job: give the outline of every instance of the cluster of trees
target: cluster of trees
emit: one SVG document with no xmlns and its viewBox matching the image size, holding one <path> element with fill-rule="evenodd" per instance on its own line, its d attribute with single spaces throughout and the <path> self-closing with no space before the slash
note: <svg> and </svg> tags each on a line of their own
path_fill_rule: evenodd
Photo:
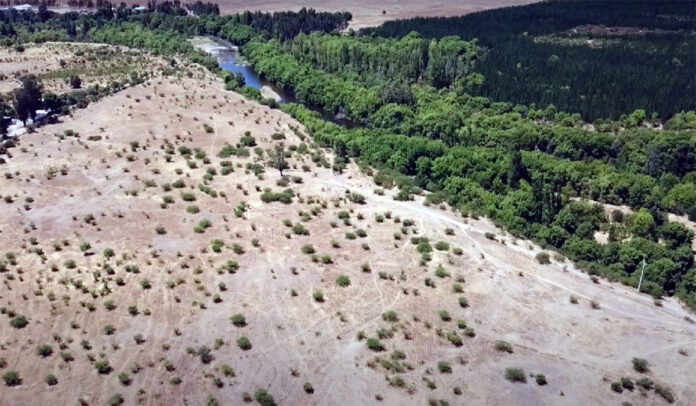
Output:
<svg viewBox="0 0 696 406">
<path fill-rule="evenodd" d="M 400 85 L 423 81 L 438 88 L 450 87 L 458 80 L 463 80 L 471 71 L 480 49 L 475 42 L 462 41 L 456 36 L 444 37 L 439 40 L 424 40 L 416 34 L 408 35 L 398 40 L 381 38 L 358 38 L 336 35 L 326 35 L 316 32 L 310 35 L 299 35 L 286 43 L 284 48 L 296 58 L 326 72 L 338 74 L 343 77 L 358 77 L 360 81 L 372 85 L 387 83 Z"/>
<path fill-rule="evenodd" d="M 314 31 L 331 32 L 335 30 L 341 30 L 345 29 L 352 18 L 351 13 L 345 12 L 332 13 L 326 12 L 318 12 L 312 8 L 308 9 L 303 7 L 299 12 L 291 12 L 293 11 L 269 13 L 247 11 L 243 13 L 227 17 L 228 21 L 250 26 L 255 29 L 269 33 L 271 36 L 285 40 L 286 39 L 292 38 L 301 33 L 307 34 Z"/>
<path fill-rule="evenodd" d="M 214 3 L 204 3 L 200 0 L 194 3 L 187 3 L 185 6 L 186 8 L 196 15 L 219 15 L 220 13 L 219 6 Z"/>
<path fill-rule="evenodd" d="M 627 3 L 608 0 L 570 0 L 541 2 L 536 4 L 480 12 L 460 17 L 442 18 L 419 18 L 388 22 L 377 28 L 364 29 L 361 33 L 368 36 L 402 37 L 412 31 L 417 31 L 426 38 L 440 38 L 454 34 L 466 39 L 477 38 L 488 50 L 476 68 L 486 79 L 476 93 L 489 98 L 523 104 L 556 105 L 560 110 L 578 112 L 585 119 L 609 118 L 616 119 L 636 109 L 644 109 L 651 115 L 656 114 L 665 119 L 681 111 L 696 109 L 696 101 L 692 96 L 696 90 L 696 77 L 692 74 L 696 69 L 696 45 L 691 36 L 696 27 L 693 17 L 693 2 L 670 0 L 663 1 L 643 0 Z M 598 25 L 610 27 L 633 27 L 645 30 L 663 30 L 646 33 L 635 31 L 623 35 L 574 32 L 575 27 L 585 25 Z"/>
</svg>

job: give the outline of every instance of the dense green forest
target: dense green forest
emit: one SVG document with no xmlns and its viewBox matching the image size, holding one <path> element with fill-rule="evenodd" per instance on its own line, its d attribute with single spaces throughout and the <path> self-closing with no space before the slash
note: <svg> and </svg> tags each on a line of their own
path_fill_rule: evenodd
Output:
<svg viewBox="0 0 696 406">
<path fill-rule="evenodd" d="M 542 106 L 553 104 L 560 110 L 580 113 L 583 118 L 590 121 L 600 118 L 618 119 L 636 109 L 644 109 L 650 117 L 654 112 L 664 120 L 683 110 L 693 110 L 696 106 L 696 25 L 692 0 L 643 0 L 627 1 L 605 0 L 557 0 L 523 6 L 491 10 L 458 17 L 442 18 L 419 18 L 387 22 L 380 27 L 364 29 L 361 34 L 367 36 L 401 37 L 415 30 L 426 39 L 455 35 L 467 40 L 475 38 L 488 50 L 475 69 L 486 78 L 475 94 L 495 100 Z M 601 27 L 632 27 L 634 30 L 606 30 Z"/>
<path fill-rule="evenodd" d="M 489 79 L 480 70 L 492 51 L 479 46 L 482 42 L 444 35 L 432 40 L 413 34 L 398 38 L 339 35 L 335 31 L 345 27 L 345 15 L 307 19 L 303 12 L 265 15 L 266 23 L 253 23 L 253 12 L 223 17 L 207 12 L 200 17 L 188 16 L 177 7 L 159 5 L 144 13 L 132 13 L 130 9 L 101 10 L 92 15 L 16 15 L 0 14 L 5 45 L 50 39 L 97 41 L 140 47 L 159 53 L 185 55 L 224 77 L 234 89 L 234 79 L 219 69 L 213 59 L 194 50 L 184 38 L 200 34 L 216 35 L 243 45 L 243 52 L 257 72 L 294 95 L 299 103 L 281 106 L 305 125 L 316 142 L 337 152 L 333 167 L 341 173 L 348 160 L 355 160 L 384 187 L 400 189 L 394 198 L 408 200 L 425 193 L 427 204 L 449 203 L 468 216 L 484 215 L 514 234 L 530 238 L 575 260 L 585 271 L 636 286 L 641 260 L 647 261 L 643 290 L 653 295 L 675 294 L 696 309 L 696 269 L 691 244 L 694 234 L 681 224 L 667 221 L 667 213 L 684 214 L 696 220 L 696 113 L 675 113 L 669 120 L 658 121 L 643 109 L 628 112 L 619 120 L 598 120 L 589 128 L 578 113 L 569 113 L 550 105 L 543 107 L 480 96 Z M 353 124 L 350 128 L 327 122 L 312 108 L 346 116 Z M 603 208 L 591 201 L 631 206 L 633 215 L 605 214 Z M 595 242 L 595 232 L 607 232 L 608 244 Z M 673 92 L 688 93 L 688 88 L 669 88 Z"/>
</svg>

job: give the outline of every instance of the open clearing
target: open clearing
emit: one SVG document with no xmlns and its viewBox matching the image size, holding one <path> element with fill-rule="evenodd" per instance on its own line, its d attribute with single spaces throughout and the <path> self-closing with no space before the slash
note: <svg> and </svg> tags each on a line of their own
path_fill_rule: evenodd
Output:
<svg viewBox="0 0 696 406">
<path fill-rule="evenodd" d="M 289 116 L 223 90 L 222 82 L 197 68 L 189 68 L 125 89 L 23 137 L 0 171 L 0 252 L 2 259 L 0 302 L 0 357 L 5 361 L 0 372 L 18 371 L 22 385 L 2 388 L 2 404 L 76 404 L 81 397 L 90 405 L 102 405 L 118 393 L 128 405 L 204 404 L 209 395 L 226 404 L 242 404 L 243 393 L 265 388 L 279 405 L 427 404 L 432 398 L 453 404 L 538 405 L 668 404 L 652 390 L 633 389 L 614 392 L 609 385 L 625 376 L 633 381 L 645 377 L 671 390 L 680 405 L 693 404 L 696 331 L 693 317 L 671 298 L 656 306 L 651 298 L 620 285 L 596 281 L 559 259 L 542 266 L 535 259 L 539 247 L 507 235 L 485 220 L 465 219 L 448 209 L 392 200 L 393 191 L 378 191 L 370 178 L 352 165 L 341 175 L 330 170 L 331 154 L 312 147 L 301 126 Z M 279 171 L 267 166 L 266 152 L 282 141 L 287 149 L 289 185 L 279 187 Z M 265 187 L 277 193 L 291 187 L 295 194 L 289 204 L 261 201 Z M 432 259 L 423 264 L 411 238 L 428 237 Z M 523 368 L 528 383 L 514 383 L 503 378 L 507 367 Z M 636 356 L 649 361 L 649 372 L 636 373 L 630 361 Z M 364 337 L 380 337 L 384 351 L 369 350 Z M 23 314 L 29 323 L 20 329 L 11 326 L 10 319 Z M 495 349 L 498 340 L 510 343 L 512 353 Z M 362 193 L 366 202 L 353 202 L 347 192 Z M 547 385 L 537 385 L 532 374 L 545 374 Z M 246 336 L 252 348 L 244 350 L 236 343 Z M 58 379 L 52 387 L 44 381 L 49 373 Z M 229 320 L 233 314 L 243 314 L 244 323 Z M 230 157 L 217 155 L 229 143 Z M 309 381 L 314 393 L 302 387 Z"/>
</svg>

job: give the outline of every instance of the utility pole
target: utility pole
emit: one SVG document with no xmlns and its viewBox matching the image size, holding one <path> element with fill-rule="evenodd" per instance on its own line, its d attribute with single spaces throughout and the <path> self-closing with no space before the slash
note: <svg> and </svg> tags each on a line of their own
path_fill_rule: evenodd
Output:
<svg viewBox="0 0 696 406">
<path fill-rule="evenodd" d="M 644 273 L 645 265 L 646 265 L 645 258 L 643 258 L 642 263 L 642 267 L 641 274 L 639 280 L 638 288 L 638 292 L 640 292 L 640 288 L 641 286 Z"/>
</svg>

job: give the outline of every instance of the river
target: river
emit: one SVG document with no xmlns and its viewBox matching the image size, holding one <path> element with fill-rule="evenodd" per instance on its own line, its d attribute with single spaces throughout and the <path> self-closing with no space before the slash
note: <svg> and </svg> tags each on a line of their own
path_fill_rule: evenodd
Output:
<svg viewBox="0 0 696 406">
<path fill-rule="evenodd" d="M 190 40 L 191 44 L 195 47 L 214 56 L 217 60 L 221 68 L 234 74 L 241 73 L 245 80 L 246 85 L 259 90 L 264 98 L 270 98 L 281 104 L 293 101 L 293 98 L 269 82 L 263 79 L 246 63 L 241 55 L 237 46 L 219 38 L 204 36 L 196 36 Z"/>
<path fill-rule="evenodd" d="M 196 36 L 189 40 L 194 47 L 210 54 L 216 58 L 220 67 L 234 74 L 241 73 L 245 80 L 246 85 L 259 90 L 263 98 L 268 98 L 273 99 L 280 104 L 297 102 L 294 96 L 277 87 L 270 82 L 260 77 L 244 59 L 237 46 L 220 38 L 208 36 Z M 335 115 L 314 106 L 305 105 L 307 107 L 321 115 L 323 119 L 348 128 L 353 128 L 355 124 L 341 115 Z"/>
</svg>

